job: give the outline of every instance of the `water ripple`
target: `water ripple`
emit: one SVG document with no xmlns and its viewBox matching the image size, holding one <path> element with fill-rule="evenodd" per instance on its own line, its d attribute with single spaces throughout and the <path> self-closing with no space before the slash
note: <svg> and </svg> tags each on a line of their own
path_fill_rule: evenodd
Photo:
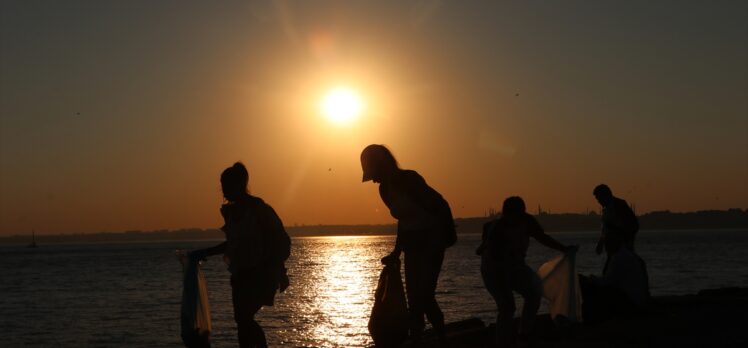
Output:
<svg viewBox="0 0 748 348">
<path fill-rule="evenodd" d="M 109 347 L 116 346 L 157 347 L 181 347 L 179 320 L 181 293 L 181 269 L 173 254 L 174 249 L 190 249 L 213 244 L 202 242 L 165 242 L 132 244 L 43 246 L 38 249 L 0 247 L 0 263 L 4 266 L 0 274 L 0 325 L 7 334 L 3 347 Z M 275 306 L 263 308 L 258 316 L 272 346 L 343 347 L 363 347 L 372 344 L 366 327 L 381 266 L 378 260 L 392 249 L 394 239 L 390 236 L 377 237 L 340 237 L 294 238 L 292 255 L 287 264 L 292 285 L 285 293 L 278 295 Z M 748 286 L 747 266 L 735 260 L 748 260 L 748 233 L 744 231 L 701 231 L 661 232 L 645 231 L 640 234 L 639 251 L 649 266 L 653 295 L 692 293 L 702 288 L 728 286 Z M 479 242 L 479 235 L 460 236 L 458 244 L 447 251 L 436 297 L 449 322 L 476 316 L 489 323 L 495 319 L 495 305 L 483 286 L 478 269 L 480 260 L 473 253 Z M 229 275 L 219 257 L 215 257 L 204 265 L 212 311 L 214 347 L 236 347 L 236 332 L 230 295 Z M 562 243 L 581 244 L 579 266 L 581 273 L 597 273 L 604 258 L 593 254 L 596 233 L 564 233 L 555 235 Z M 555 253 L 532 243 L 528 255 L 528 263 L 534 268 Z"/>
</svg>

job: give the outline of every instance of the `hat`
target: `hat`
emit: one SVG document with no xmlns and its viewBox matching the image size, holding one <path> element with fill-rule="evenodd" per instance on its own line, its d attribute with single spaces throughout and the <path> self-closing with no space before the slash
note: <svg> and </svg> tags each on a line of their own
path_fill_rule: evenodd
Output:
<svg viewBox="0 0 748 348">
<path fill-rule="evenodd" d="M 397 163 L 389 150 L 384 145 L 376 144 L 370 144 L 361 152 L 361 163 L 363 172 L 362 181 L 363 182 L 369 181 L 374 179 L 374 171 L 384 165 L 385 166 L 389 165 L 397 167 Z"/>
</svg>

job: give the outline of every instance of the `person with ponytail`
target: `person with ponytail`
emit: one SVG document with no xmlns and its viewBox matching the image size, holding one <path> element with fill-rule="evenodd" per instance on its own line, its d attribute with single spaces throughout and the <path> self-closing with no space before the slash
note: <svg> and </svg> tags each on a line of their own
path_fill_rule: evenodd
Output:
<svg viewBox="0 0 748 348">
<path fill-rule="evenodd" d="M 220 180 L 225 203 L 219 208 L 225 224 L 220 228 L 226 234 L 226 241 L 210 248 L 194 250 L 189 256 L 194 259 L 203 259 L 213 255 L 222 254 L 231 274 L 232 300 L 240 347 L 267 347 L 265 335 L 261 327 L 255 320 L 255 316 L 262 306 L 273 306 L 276 290 L 284 291 L 289 284 L 284 263 L 290 253 L 290 239 L 285 231 L 281 220 L 270 205 L 266 204 L 263 200 L 250 194 L 248 190 L 249 175 L 245 166 L 238 162 L 222 172 Z"/>
</svg>

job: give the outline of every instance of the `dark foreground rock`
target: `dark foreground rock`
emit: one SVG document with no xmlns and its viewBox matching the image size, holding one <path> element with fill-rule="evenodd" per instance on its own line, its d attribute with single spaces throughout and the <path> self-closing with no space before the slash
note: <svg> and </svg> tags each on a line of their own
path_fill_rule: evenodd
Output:
<svg viewBox="0 0 748 348">
<path fill-rule="evenodd" d="M 596 324 L 578 324 L 560 329 L 553 323 L 548 315 L 539 315 L 531 343 L 531 347 L 748 347 L 748 288 L 724 288 L 722 289 L 704 290 L 695 295 L 654 297 L 642 311 L 626 317 L 612 319 Z M 486 326 L 479 318 L 448 324 L 448 346 L 453 348 L 472 347 L 491 347 L 494 325 Z M 432 334 L 428 332 L 420 346 L 425 347 L 438 346 Z"/>
</svg>

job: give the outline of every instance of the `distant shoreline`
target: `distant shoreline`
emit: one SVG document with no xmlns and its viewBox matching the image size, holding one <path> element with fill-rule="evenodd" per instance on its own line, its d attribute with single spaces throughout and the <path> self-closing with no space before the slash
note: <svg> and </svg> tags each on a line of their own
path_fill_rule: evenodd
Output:
<svg viewBox="0 0 748 348">
<path fill-rule="evenodd" d="M 702 230 L 706 229 L 727 230 L 748 229 L 748 210 L 730 209 L 719 211 L 715 210 L 684 213 L 675 213 L 667 211 L 646 213 L 638 217 L 642 230 Z M 193 229 L 145 231 L 105 232 L 82 234 L 35 235 L 38 245 L 53 244 L 91 244 L 115 242 L 138 242 L 220 240 L 224 239 L 223 232 L 217 229 Z M 396 231 L 396 224 L 377 224 L 373 225 L 312 225 L 286 226 L 288 233 L 293 237 L 342 236 L 363 236 L 394 235 Z M 600 216 L 593 212 L 586 214 L 551 214 L 542 212 L 535 217 L 548 232 L 578 232 L 599 230 Z M 481 233 L 483 224 L 499 216 L 460 218 L 455 219 L 458 234 L 470 234 Z M 14 235 L 0 238 L 0 245 L 26 245 L 30 243 L 30 235 Z"/>
<path fill-rule="evenodd" d="M 118 238 L 125 233 L 102 233 L 102 235 L 106 235 L 108 239 L 87 239 L 85 234 L 70 234 L 50 235 L 47 237 L 55 237 L 38 244 L 40 249 L 45 245 L 90 245 L 113 244 L 139 244 L 160 243 L 183 242 L 220 242 L 225 240 L 222 233 L 220 237 L 192 238 L 183 238 L 178 235 L 179 231 L 170 231 L 175 234 L 173 238 L 159 239 L 141 238 L 143 239 L 134 239 Z M 748 227 L 744 228 L 706 228 L 684 229 L 642 229 L 640 233 L 656 232 L 661 231 L 693 232 L 702 231 L 715 231 L 719 232 L 732 231 L 744 231 L 748 233 Z M 394 236 L 394 234 L 357 234 L 347 233 L 349 234 L 301 235 L 291 235 L 292 238 L 316 238 L 339 237 L 379 237 Z M 24 241 L 18 241 L 16 236 L 9 237 L 0 237 L 0 246 L 14 246 L 24 248 L 28 244 Z M 595 230 L 578 230 L 576 231 L 549 231 L 550 234 L 565 233 L 595 233 L 600 232 Z M 462 232 L 458 235 L 468 236 L 472 235 L 479 236 L 480 232 Z M 207 233 L 212 232 L 209 230 L 203 230 Z"/>
</svg>

